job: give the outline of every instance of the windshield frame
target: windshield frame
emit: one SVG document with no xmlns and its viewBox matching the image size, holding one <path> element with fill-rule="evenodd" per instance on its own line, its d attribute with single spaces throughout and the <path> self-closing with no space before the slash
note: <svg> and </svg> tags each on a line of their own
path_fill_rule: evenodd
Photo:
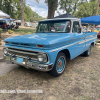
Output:
<svg viewBox="0 0 100 100">
<path fill-rule="evenodd" d="M 38 24 L 38 25 L 36 29 L 36 33 L 70 33 L 71 31 L 71 29 L 72 23 L 70 19 L 66 19 L 62 20 L 52 20 L 40 21 Z M 46 23 L 51 22 L 61 22 L 59 21 L 64 22 L 65 20 L 65 25 L 63 31 L 61 32 L 51 32 L 53 31 L 47 32 L 38 32 L 39 26 L 41 23 L 45 23 L 48 22 Z M 70 23 L 70 31 L 68 32 L 65 31 L 67 26 L 67 22 L 69 21 Z"/>
</svg>

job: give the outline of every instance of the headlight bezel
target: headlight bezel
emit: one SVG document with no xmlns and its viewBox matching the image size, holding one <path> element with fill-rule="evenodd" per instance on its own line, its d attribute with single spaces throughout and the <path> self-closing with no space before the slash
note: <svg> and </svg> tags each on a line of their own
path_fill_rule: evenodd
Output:
<svg viewBox="0 0 100 100">
<path fill-rule="evenodd" d="M 8 52 L 8 48 L 3 48 L 4 55 L 5 53 L 7 56 Z"/>
<path fill-rule="evenodd" d="M 46 53 L 38 53 L 37 56 L 38 61 L 42 63 L 44 63 L 48 62 L 48 57 Z M 44 59 L 40 61 L 39 58 L 42 59 Z"/>
</svg>

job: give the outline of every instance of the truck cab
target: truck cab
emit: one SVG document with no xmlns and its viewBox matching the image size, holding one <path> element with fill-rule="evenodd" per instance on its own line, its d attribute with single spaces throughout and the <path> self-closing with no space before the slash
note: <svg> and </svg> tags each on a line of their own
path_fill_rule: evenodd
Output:
<svg viewBox="0 0 100 100">
<path fill-rule="evenodd" d="M 67 63 L 67 58 L 69 58 L 71 60 L 76 57 L 82 54 L 86 56 L 89 56 L 91 51 L 91 46 L 96 44 L 97 38 L 97 33 L 95 32 L 82 32 L 81 22 L 80 19 L 76 18 L 57 18 L 55 19 L 49 19 L 41 21 L 40 20 L 36 30 L 37 31 L 33 34 L 25 35 L 21 36 L 11 37 L 4 40 L 5 41 L 4 50 L 4 59 L 13 63 L 23 66 L 27 68 L 30 68 L 42 71 L 49 71 L 50 73 L 51 74 L 56 77 L 61 75 L 64 71 Z"/>
</svg>

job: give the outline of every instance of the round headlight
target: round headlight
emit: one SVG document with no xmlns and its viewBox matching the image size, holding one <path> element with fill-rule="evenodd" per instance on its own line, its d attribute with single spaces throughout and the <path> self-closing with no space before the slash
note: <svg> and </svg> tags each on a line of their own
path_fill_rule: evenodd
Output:
<svg viewBox="0 0 100 100">
<path fill-rule="evenodd" d="M 38 61 L 41 62 L 47 62 L 47 55 L 45 54 L 40 54 L 39 52 L 38 57 Z"/>
<path fill-rule="evenodd" d="M 4 48 L 4 54 L 7 54 L 8 52 L 7 48 Z"/>
</svg>

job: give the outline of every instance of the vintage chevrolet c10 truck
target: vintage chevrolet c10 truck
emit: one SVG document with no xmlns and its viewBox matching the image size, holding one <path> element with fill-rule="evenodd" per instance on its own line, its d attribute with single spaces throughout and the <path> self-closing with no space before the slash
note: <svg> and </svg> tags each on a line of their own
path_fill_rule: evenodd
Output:
<svg viewBox="0 0 100 100">
<path fill-rule="evenodd" d="M 49 19 L 41 21 L 39 21 L 39 23 L 35 33 L 33 34 L 19 36 L 13 37 L 8 38 L 3 41 L 5 42 L 4 49 L 4 59 L 11 62 L 12 63 L 17 64 L 23 66 L 27 68 L 30 68 L 42 71 L 49 71 L 51 75 L 56 76 L 56 77 L 61 75 L 64 71 L 66 66 L 67 60 L 66 58 L 68 58 L 71 60 L 76 57 L 82 54 L 86 56 L 89 56 L 91 51 L 91 46 L 96 44 L 97 38 L 97 33 L 95 32 L 82 32 L 81 22 L 80 19 L 74 18 L 58 18 L 54 19 Z"/>
</svg>

